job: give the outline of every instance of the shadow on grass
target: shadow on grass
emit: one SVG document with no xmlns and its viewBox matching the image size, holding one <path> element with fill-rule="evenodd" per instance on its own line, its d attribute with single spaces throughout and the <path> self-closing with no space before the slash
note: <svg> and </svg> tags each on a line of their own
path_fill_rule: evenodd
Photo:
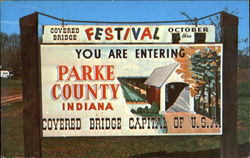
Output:
<svg viewBox="0 0 250 158">
<path fill-rule="evenodd" d="M 220 149 L 212 149 L 210 150 L 194 152 L 178 152 L 168 153 L 164 151 L 162 152 L 151 153 L 147 153 L 145 154 L 132 156 L 131 158 L 195 158 L 219 158 L 220 156 Z M 238 158 L 245 158 L 249 156 L 249 142 L 244 144 L 238 145 Z"/>
</svg>

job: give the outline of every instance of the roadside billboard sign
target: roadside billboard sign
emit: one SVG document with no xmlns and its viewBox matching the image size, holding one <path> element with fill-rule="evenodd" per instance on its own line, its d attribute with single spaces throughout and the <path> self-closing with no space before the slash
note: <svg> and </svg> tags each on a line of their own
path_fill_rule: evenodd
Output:
<svg viewBox="0 0 250 158">
<path fill-rule="evenodd" d="M 71 44 L 67 45 L 63 44 L 41 44 L 41 71 L 42 105 L 42 128 L 44 137 L 69 136 L 130 136 L 185 135 L 218 135 L 222 134 L 222 127 L 221 114 L 223 106 L 222 101 L 222 44 L 134 44 L 130 45 L 126 44 Z"/>
</svg>

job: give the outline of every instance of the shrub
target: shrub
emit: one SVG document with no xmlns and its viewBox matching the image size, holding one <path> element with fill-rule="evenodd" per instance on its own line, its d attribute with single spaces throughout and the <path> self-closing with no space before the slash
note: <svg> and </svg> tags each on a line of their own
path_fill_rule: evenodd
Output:
<svg viewBox="0 0 250 158">
<path fill-rule="evenodd" d="M 136 110 L 135 109 L 131 109 L 131 112 L 135 114 L 136 112 Z"/>
<path fill-rule="evenodd" d="M 137 113 L 142 113 L 142 108 L 140 107 L 137 109 Z"/>
<path fill-rule="evenodd" d="M 140 107 L 136 110 L 132 109 L 131 111 L 132 113 L 140 115 L 145 116 L 159 115 L 159 111 L 158 104 L 155 102 L 153 102 L 151 106 L 151 107 L 150 109 L 147 105 L 145 108 Z"/>
</svg>

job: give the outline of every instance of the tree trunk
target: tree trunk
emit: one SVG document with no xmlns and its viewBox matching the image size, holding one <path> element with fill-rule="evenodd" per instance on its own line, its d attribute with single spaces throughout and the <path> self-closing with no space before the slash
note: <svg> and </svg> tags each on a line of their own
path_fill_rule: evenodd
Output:
<svg viewBox="0 0 250 158">
<path fill-rule="evenodd" d="M 218 65 L 215 69 L 215 94 L 216 92 L 215 97 L 215 102 L 216 106 L 215 104 L 216 108 L 216 119 L 219 123 L 220 121 L 220 112 L 219 97 L 219 90 L 218 75 Z"/>
<path fill-rule="evenodd" d="M 203 108 L 202 106 L 204 112 L 205 110 L 205 101 L 204 103 L 205 99 L 205 85 L 203 85 L 202 88 L 202 92 L 203 104 L 202 102 Z"/>
<path fill-rule="evenodd" d="M 211 88 L 209 84 L 208 85 L 208 110 L 209 116 L 212 116 L 212 112 L 211 101 Z M 210 83 L 210 78 L 208 78 L 208 83 Z"/>
</svg>

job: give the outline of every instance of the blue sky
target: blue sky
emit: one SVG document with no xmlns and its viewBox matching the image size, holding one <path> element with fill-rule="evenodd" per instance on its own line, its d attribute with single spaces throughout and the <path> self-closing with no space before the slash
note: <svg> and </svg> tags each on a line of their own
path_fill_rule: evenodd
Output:
<svg viewBox="0 0 250 158">
<path fill-rule="evenodd" d="M 19 33 L 19 18 L 37 11 L 52 15 L 61 18 L 68 19 L 98 21 L 153 21 L 176 20 L 187 19 L 178 12 L 185 12 L 194 17 L 202 17 L 222 10 L 226 7 L 228 7 L 230 11 L 238 8 L 240 13 L 236 16 L 240 16 L 239 33 L 240 38 L 244 38 L 248 37 L 249 31 L 249 1 L 6 1 L 1 3 L 1 32 L 5 32 L 9 34 L 15 33 Z M 41 25 L 52 24 L 62 24 L 60 22 L 40 16 L 39 22 Z"/>
</svg>

